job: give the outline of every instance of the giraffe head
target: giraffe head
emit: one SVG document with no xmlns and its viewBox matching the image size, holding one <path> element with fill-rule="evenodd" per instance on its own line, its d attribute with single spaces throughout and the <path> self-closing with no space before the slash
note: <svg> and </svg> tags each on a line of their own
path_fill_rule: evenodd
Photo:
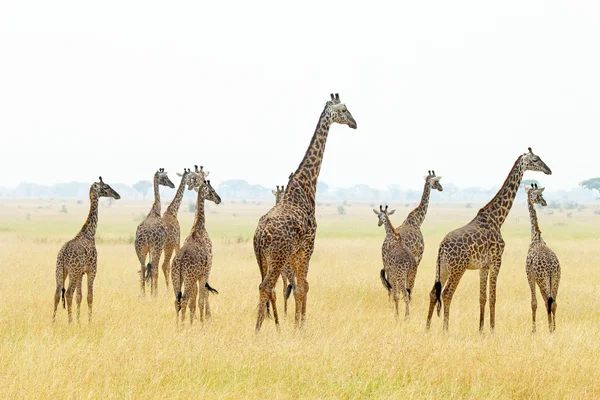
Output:
<svg viewBox="0 0 600 400">
<path fill-rule="evenodd" d="M 198 165 L 195 165 L 195 169 L 192 173 L 191 171 L 188 183 L 188 190 L 194 190 L 198 191 L 198 189 L 203 183 L 211 172 L 203 170 L 203 166 L 198 167 Z"/>
<path fill-rule="evenodd" d="M 380 209 L 378 212 L 375 208 L 373 211 L 378 217 L 378 226 L 380 227 L 384 224 L 388 216 L 391 215 L 395 213 L 395 209 L 388 212 L 388 207 L 386 204 L 385 209 L 380 205 Z"/>
<path fill-rule="evenodd" d="M 164 186 L 171 188 L 174 188 L 175 186 L 169 178 L 168 179 L 167 173 L 168 172 L 164 171 L 164 168 L 160 168 L 155 174 L 158 180 L 158 184 Z"/>
<path fill-rule="evenodd" d="M 92 184 L 91 191 L 98 197 L 107 197 L 115 199 L 120 199 L 120 195 L 113 189 L 107 184 L 103 182 L 101 175 L 99 181 Z"/>
<path fill-rule="evenodd" d="M 221 199 L 219 195 L 217 194 L 215 190 L 211 185 L 210 180 L 205 180 L 200 187 L 196 187 L 195 190 L 199 192 L 201 191 L 202 193 L 202 197 L 204 200 L 208 200 L 213 202 L 217 205 L 221 203 Z"/>
<path fill-rule="evenodd" d="M 275 196 L 276 202 L 277 205 L 282 198 L 285 190 L 285 186 L 282 185 L 280 189 L 280 186 L 276 186 L 277 189 L 276 190 L 272 190 L 272 192 Z"/>
<path fill-rule="evenodd" d="M 440 181 L 442 177 L 440 176 L 436 176 L 435 171 L 428 171 L 428 175 L 426 177 L 425 175 L 425 180 L 430 183 L 430 188 L 441 192 L 443 191 L 443 187 L 442 186 L 439 182 Z"/>
<path fill-rule="evenodd" d="M 525 187 L 528 196 L 533 204 L 539 204 L 546 207 L 547 203 L 543 196 L 543 192 L 545 188 L 539 188 L 537 184 L 531 184 L 531 187 Z"/>
<path fill-rule="evenodd" d="M 193 177 L 189 168 L 184 168 L 184 173 L 182 174 L 178 172 L 175 174 L 180 177 L 181 177 L 182 181 L 183 184 L 189 186 L 191 179 L 193 179 Z"/>
<path fill-rule="evenodd" d="M 348 125 L 350 128 L 355 129 L 357 128 L 357 124 L 345 104 L 341 102 L 339 98 L 339 94 L 331 94 L 331 100 L 327 102 L 327 107 L 330 111 L 332 116 L 333 122 Z"/>
<path fill-rule="evenodd" d="M 523 154 L 522 158 L 522 162 L 525 170 L 536 171 L 541 171 L 547 175 L 551 175 L 552 173 L 551 169 L 543 162 L 541 158 L 533 153 L 530 146 L 527 153 Z"/>
</svg>

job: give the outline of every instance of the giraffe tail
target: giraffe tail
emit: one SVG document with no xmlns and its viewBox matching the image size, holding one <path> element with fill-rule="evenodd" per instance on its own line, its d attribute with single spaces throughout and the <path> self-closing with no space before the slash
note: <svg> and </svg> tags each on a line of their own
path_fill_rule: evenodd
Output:
<svg viewBox="0 0 600 400">
<path fill-rule="evenodd" d="M 388 292 L 392 290 L 392 287 L 388 280 L 387 280 L 385 272 L 385 269 L 381 269 L 380 273 L 380 277 L 383 285 L 386 289 Z"/>
<path fill-rule="evenodd" d="M 436 280 L 434 285 L 436 300 L 436 308 L 437 316 L 440 317 L 441 309 L 441 298 L 442 286 L 440 274 L 440 262 L 442 247 L 440 246 L 436 263 Z"/>
<path fill-rule="evenodd" d="M 552 309 L 552 305 L 554 301 L 553 297 L 551 295 L 548 299 L 548 304 L 547 302 L 548 306 L 548 314 L 551 314 Z"/>
<path fill-rule="evenodd" d="M 151 276 L 152 268 L 152 263 L 149 262 L 147 265 L 146 269 L 146 273 L 145 280 L 146 281 L 150 280 Z"/>
<path fill-rule="evenodd" d="M 181 309 L 182 292 L 180 290 L 177 295 L 177 311 L 180 311 Z"/>
<path fill-rule="evenodd" d="M 208 282 L 205 283 L 205 288 L 210 292 L 218 295 L 219 293 L 218 291 L 210 286 Z"/>
<path fill-rule="evenodd" d="M 65 288 L 63 287 L 61 291 L 62 302 L 63 308 L 64 309 L 66 308 L 65 301 Z"/>
<path fill-rule="evenodd" d="M 289 284 L 286 289 L 285 296 L 286 301 L 289 298 L 293 289 L 293 285 L 291 284 Z"/>
</svg>

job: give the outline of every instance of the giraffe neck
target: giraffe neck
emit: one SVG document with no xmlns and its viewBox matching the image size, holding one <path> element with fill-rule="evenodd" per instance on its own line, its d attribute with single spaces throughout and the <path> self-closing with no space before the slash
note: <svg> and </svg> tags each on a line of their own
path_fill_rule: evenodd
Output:
<svg viewBox="0 0 600 400">
<path fill-rule="evenodd" d="M 478 215 L 494 223 L 499 229 L 506 219 L 514 202 L 515 197 L 524 173 L 524 169 L 521 161 L 523 156 L 520 156 L 515 163 L 503 185 L 493 199 L 479 211 Z"/>
<path fill-rule="evenodd" d="M 295 173 L 288 183 L 288 186 L 283 196 L 282 201 L 306 206 L 314 212 L 316 187 L 329 130 L 332 123 L 332 115 L 328 104 L 326 106 L 321 115 L 315 131 L 304 157 Z"/>
<path fill-rule="evenodd" d="M 159 190 L 158 178 L 158 174 L 155 174 L 154 179 L 153 186 L 154 184 L 154 202 L 150 211 L 149 216 L 152 215 L 156 215 L 160 217 L 161 211 L 160 195 Z"/>
<path fill-rule="evenodd" d="M 428 205 L 430 197 L 431 185 L 429 176 L 426 180 L 420 204 L 412 211 L 409 214 L 406 219 L 407 223 L 414 226 L 419 227 L 421 226 L 425 218 L 428 209 Z"/>
<path fill-rule="evenodd" d="M 541 239 L 541 232 L 538 224 L 537 213 L 535 209 L 535 206 L 531 198 L 531 196 L 528 192 L 528 206 L 530 218 L 531 226 L 531 236 L 532 242 L 536 241 Z"/>
<path fill-rule="evenodd" d="M 185 188 L 186 175 L 185 173 L 182 177 L 182 178 L 177 191 L 173 200 L 169 205 L 167 208 L 166 213 L 170 214 L 176 217 L 181 204 L 183 195 Z"/>
<path fill-rule="evenodd" d="M 99 200 L 97 195 L 90 189 L 90 209 L 86 221 L 81 229 L 80 234 L 85 236 L 91 239 L 95 238 L 96 231 L 98 219 L 98 206 Z"/>
<path fill-rule="evenodd" d="M 385 227 L 386 232 L 386 236 L 395 238 L 396 239 L 401 239 L 401 234 L 394 227 L 390 220 L 388 215 L 385 215 L 384 227 Z"/>
<path fill-rule="evenodd" d="M 195 218 L 192 228 L 191 232 L 198 234 L 205 230 L 205 202 L 204 198 L 202 194 L 202 186 L 198 192 L 196 209 Z"/>
</svg>

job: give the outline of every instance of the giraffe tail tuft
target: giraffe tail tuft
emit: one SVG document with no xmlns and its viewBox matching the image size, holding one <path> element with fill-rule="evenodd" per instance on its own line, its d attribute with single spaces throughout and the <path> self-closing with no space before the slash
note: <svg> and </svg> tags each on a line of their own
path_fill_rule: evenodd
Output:
<svg viewBox="0 0 600 400">
<path fill-rule="evenodd" d="M 437 312 L 437 316 L 440 317 L 441 307 L 441 297 L 442 287 L 441 282 L 437 281 L 436 281 L 434 286 L 435 290 L 436 300 Z"/>
<path fill-rule="evenodd" d="M 150 280 L 152 271 L 152 263 L 148 263 L 146 268 L 146 272 L 145 281 L 146 281 Z"/>
<path fill-rule="evenodd" d="M 210 292 L 218 295 L 219 293 L 218 291 L 210 286 L 208 282 L 205 283 L 205 288 Z"/>
<path fill-rule="evenodd" d="M 181 309 L 182 292 L 180 290 L 177 295 L 177 301 L 178 311 L 182 310 Z"/>
<path fill-rule="evenodd" d="M 61 291 L 62 302 L 63 308 L 64 309 L 66 308 L 65 299 L 65 288 L 63 287 Z"/>
<path fill-rule="evenodd" d="M 293 286 L 292 284 L 288 284 L 287 289 L 286 287 L 285 298 L 286 300 L 289 299 L 290 296 L 293 288 Z"/>
<path fill-rule="evenodd" d="M 548 306 L 548 314 L 551 314 L 552 309 L 552 305 L 554 301 L 553 297 L 551 295 L 548 299 L 548 304 L 547 302 Z"/>
<path fill-rule="evenodd" d="M 380 273 L 380 277 L 383 285 L 386 289 L 388 292 L 392 290 L 391 284 L 389 282 L 386 277 L 385 270 L 386 269 L 381 269 Z"/>
</svg>

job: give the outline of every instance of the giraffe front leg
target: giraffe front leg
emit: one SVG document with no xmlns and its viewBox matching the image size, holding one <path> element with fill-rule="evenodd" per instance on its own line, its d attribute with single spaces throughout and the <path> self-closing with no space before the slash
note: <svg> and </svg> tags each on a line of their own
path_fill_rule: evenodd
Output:
<svg viewBox="0 0 600 400">
<path fill-rule="evenodd" d="M 96 273 L 95 268 L 95 266 L 92 270 L 92 272 L 88 274 L 87 281 L 88 286 L 87 293 L 88 317 L 88 323 L 92 323 L 93 303 L 93 286 Z"/>
<path fill-rule="evenodd" d="M 489 293 L 490 299 L 489 298 L 490 305 L 490 330 L 493 334 L 495 327 L 495 313 L 496 295 L 497 279 L 499 271 L 499 263 L 497 263 L 494 269 L 490 273 L 489 281 L 490 289 L 490 295 Z"/>
<path fill-rule="evenodd" d="M 164 274 L 167 290 L 169 287 L 169 275 L 171 267 L 171 260 L 174 250 L 173 246 L 170 245 L 166 245 L 164 251 L 164 258 L 162 266 L 162 269 Z"/>
<path fill-rule="evenodd" d="M 75 290 L 77 284 L 76 280 L 70 280 L 74 277 L 71 275 L 68 288 L 65 295 L 66 299 L 68 316 L 68 321 L 70 325 L 72 322 L 72 310 L 73 294 Z"/>
<path fill-rule="evenodd" d="M 82 284 L 83 278 L 81 278 L 77 286 L 76 293 L 76 299 L 77 309 L 76 318 L 78 325 L 80 322 L 80 313 L 82 298 Z"/>
<path fill-rule="evenodd" d="M 481 268 L 480 271 L 480 320 L 479 329 L 480 333 L 483 333 L 484 322 L 485 308 L 486 303 L 487 299 L 487 282 L 488 278 L 489 268 Z"/>
</svg>

